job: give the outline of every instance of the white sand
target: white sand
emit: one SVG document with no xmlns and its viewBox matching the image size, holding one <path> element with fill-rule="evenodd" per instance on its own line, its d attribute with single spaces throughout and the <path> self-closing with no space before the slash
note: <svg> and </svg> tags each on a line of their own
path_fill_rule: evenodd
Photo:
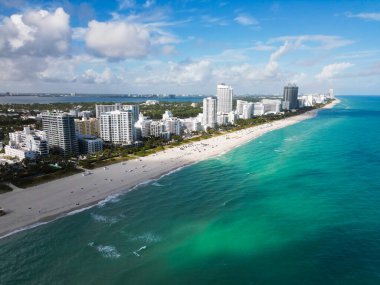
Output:
<svg viewBox="0 0 380 285">
<path fill-rule="evenodd" d="M 0 217 L 0 236 L 5 236 L 18 230 L 26 228 L 36 224 L 57 218 L 71 211 L 84 208 L 93 205 L 111 195 L 130 189 L 139 184 L 161 176 L 180 167 L 201 161 L 228 151 L 236 147 L 254 139 L 268 132 L 289 126 L 299 122 L 314 117 L 317 113 L 317 109 L 309 112 L 282 120 L 276 121 L 201 141 L 169 149 L 143 158 L 110 165 L 106 169 L 102 168 L 91 170 L 92 174 L 87 176 L 78 174 L 22 190 L 16 190 L 0 195 L 0 206 L 7 210 L 7 215 Z M 336 100 L 323 108 L 331 108 L 340 101 Z"/>
</svg>

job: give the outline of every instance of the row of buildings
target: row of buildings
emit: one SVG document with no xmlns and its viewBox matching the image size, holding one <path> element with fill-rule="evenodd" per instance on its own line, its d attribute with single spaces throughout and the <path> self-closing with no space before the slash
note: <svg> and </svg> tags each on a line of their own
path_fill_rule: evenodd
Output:
<svg viewBox="0 0 380 285">
<path fill-rule="evenodd" d="M 75 118 L 79 116 L 78 110 L 72 110 L 68 113 L 54 112 L 41 113 L 39 117 L 42 121 L 43 131 L 33 130 L 26 126 L 23 131 L 15 132 L 9 134 L 10 139 L 9 144 L 5 148 L 6 155 L 15 156 L 21 159 L 27 158 L 34 159 L 40 155 L 46 155 L 50 152 L 59 153 L 65 156 L 94 153 L 103 150 L 103 142 L 122 145 L 131 145 L 148 137 L 160 137 L 169 140 L 175 135 L 180 136 L 186 133 L 214 128 L 218 125 L 234 124 L 237 119 L 247 119 L 257 116 L 280 113 L 284 111 L 313 106 L 319 103 L 323 103 L 334 95 L 331 88 L 327 94 L 315 94 L 298 96 L 298 87 L 292 83 L 284 87 L 283 100 L 276 100 L 264 99 L 259 102 L 249 102 L 237 99 L 236 109 L 233 109 L 233 87 L 223 84 L 218 84 L 215 97 L 208 97 L 203 99 L 203 112 L 192 118 L 181 119 L 173 116 L 172 112 L 166 110 L 161 120 L 152 120 L 139 112 L 139 105 L 126 105 L 118 103 L 109 105 L 96 105 L 95 112 L 95 117 L 91 117 L 91 111 L 81 111 L 81 119 Z"/>
<path fill-rule="evenodd" d="M 317 104 L 321 104 L 334 97 L 333 90 L 331 88 L 327 94 L 314 94 L 298 96 L 298 87 L 294 84 L 289 84 L 284 87 L 283 97 L 282 100 L 262 99 L 261 102 L 249 102 L 241 100 L 237 100 L 236 104 L 236 108 L 234 111 L 232 106 L 233 88 L 224 84 L 217 85 L 217 97 L 208 97 L 203 99 L 203 105 L 202 124 L 205 129 L 210 128 L 215 128 L 216 125 L 224 125 L 229 123 L 234 124 L 237 119 L 248 119 L 254 117 L 280 113 L 284 111 L 291 111 L 306 107 L 311 107 Z"/>
</svg>

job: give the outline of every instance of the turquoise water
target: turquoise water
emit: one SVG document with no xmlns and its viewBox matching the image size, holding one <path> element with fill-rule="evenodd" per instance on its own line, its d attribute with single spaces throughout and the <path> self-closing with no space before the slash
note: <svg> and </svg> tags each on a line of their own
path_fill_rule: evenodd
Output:
<svg viewBox="0 0 380 285">
<path fill-rule="evenodd" d="M 28 231 L 0 240 L 0 284 L 304 284 L 380 284 L 380 97 L 342 97 L 342 102 L 333 109 L 321 111 L 316 118 L 273 132 L 217 158 L 208 160 L 186 168 L 116 198 L 105 204 Z"/>
</svg>

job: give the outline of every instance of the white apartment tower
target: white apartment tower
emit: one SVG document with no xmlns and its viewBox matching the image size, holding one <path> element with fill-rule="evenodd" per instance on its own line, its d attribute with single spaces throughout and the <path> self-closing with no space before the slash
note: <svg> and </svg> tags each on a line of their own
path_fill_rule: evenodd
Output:
<svg viewBox="0 0 380 285">
<path fill-rule="evenodd" d="M 216 115 L 217 111 L 217 101 L 216 99 L 211 97 L 208 97 L 203 99 L 203 126 L 204 126 L 206 130 L 208 128 L 206 127 L 215 128 L 217 117 Z"/>
<path fill-rule="evenodd" d="M 227 114 L 232 111 L 233 93 L 233 88 L 230 86 L 224 84 L 221 84 L 217 85 L 217 112 L 221 114 Z"/>
<path fill-rule="evenodd" d="M 96 118 L 100 118 L 100 115 L 105 112 L 109 112 L 119 110 L 130 110 L 133 112 L 133 116 L 134 122 L 137 122 L 139 118 L 139 105 L 123 105 L 120 103 L 116 103 L 112 105 L 96 105 Z"/>
<path fill-rule="evenodd" d="M 100 137 L 105 141 L 114 143 L 119 144 L 131 144 L 134 140 L 134 125 L 133 112 L 130 110 L 116 110 L 114 111 L 101 113 L 100 118 Z"/>
</svg>

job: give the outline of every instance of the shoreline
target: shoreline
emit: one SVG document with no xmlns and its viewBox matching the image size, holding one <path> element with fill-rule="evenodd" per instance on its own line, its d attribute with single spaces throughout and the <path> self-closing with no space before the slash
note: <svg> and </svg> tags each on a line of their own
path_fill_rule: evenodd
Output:
<svg viewBox="0 0 380 285">
<path fill-rule="evenodd" d="M 21 190 L 14 190 L 0 195 L 1 205 L 8 213 L 0 218 L 0 239 L 8 237 L 16 233 L 36 227 L 54 221 L 63 217 L 84 211 L 95 206 L 105 204 L 109 201 L 142 185 L 150 183 L 188 166 L 213 157 L 224 154 L 253 140 L 269 132 L 286 127 L 316 116 L 319 110 L 330 109 L 341 101 L 336 98 L 333 102 L 319 109 L 312 110 L 299 115 L 276 121 L 225 134 L 207 139 L 178 146 L 144 157 L 91 170 L 92 174 L 87 176 L 82 176 L 82 173 L 77 174 Z"/>
</svg>

